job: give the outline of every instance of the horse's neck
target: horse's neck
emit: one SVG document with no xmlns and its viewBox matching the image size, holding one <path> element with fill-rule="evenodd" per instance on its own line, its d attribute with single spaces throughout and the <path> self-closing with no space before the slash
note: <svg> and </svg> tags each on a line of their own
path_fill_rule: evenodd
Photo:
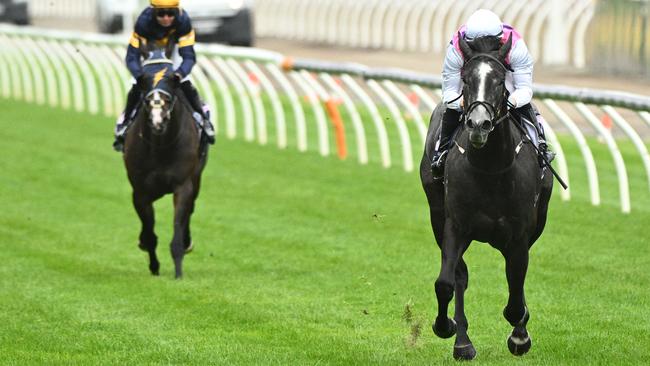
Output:
<svg viewBox="0 0 650 366">
<path fill-rule="evenodd" d="M 489 135 L 487 143 L 480 149 L 476 149 L 468 142 L 468 159 L 471 165 L 483 171 L 492 172 L 499 172 L 511 166 L 515 156 L 515 144 L 511 126 L 510 125 L 511 121 L 505 120 L 497 126 Z"/>
</svg>

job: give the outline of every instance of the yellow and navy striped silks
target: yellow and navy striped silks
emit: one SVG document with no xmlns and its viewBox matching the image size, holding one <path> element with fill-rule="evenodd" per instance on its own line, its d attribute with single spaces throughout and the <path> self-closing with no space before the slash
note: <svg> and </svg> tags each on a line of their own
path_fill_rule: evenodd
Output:
<svg viewBox="0 0 650 366">
<path fill-rule="evenodd" d="M 146 45 L 146 39 L 142 37 L 135 32 L 133 32 L 129 42 L 131 46 L 132 46 L 135 48 L 139 48 L 140 46 L 140 44 L 145 45 Z"/>
<path fill-rule="evenodd" d="M 195 45 L 195 34 L 194 29 L 187 34 L 178 38 L 178 47 L 180 48 Z M 141 44 L 142 45 L 147 45 L 147 39 L 134 32 L 133 31 L 129 44 L 135 48 L 139 48 Z M 155 40 L 155 44 L 159 47 L 165 47 L 169 42 L 170 37 L 176 30 L 172 29 L 167 36 L 159 40 Z"/>
<path fill-rule="evenodd" d="M 195 31 L 192 29 L 189 33 L 183 36 L 179 37 L 178 42 L 178 47 L 180 48 L 189 46 L 193 46 L 195 43 Z"/>
</svg>

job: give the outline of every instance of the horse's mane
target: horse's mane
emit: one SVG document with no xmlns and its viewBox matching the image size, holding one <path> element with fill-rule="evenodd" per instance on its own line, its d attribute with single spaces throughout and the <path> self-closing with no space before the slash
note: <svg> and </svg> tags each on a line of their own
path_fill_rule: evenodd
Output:
<svg viewBox="0 0 650 366">
<path fill-rule="evenodd" d="M 481 37 L 478 37 L 468 43 L 473 51 L 480 52 L 484 53 L 496 51 L 502 46 L 501 41 L 501 37 L 497 36 L 485 36 Z"/>
</svg>

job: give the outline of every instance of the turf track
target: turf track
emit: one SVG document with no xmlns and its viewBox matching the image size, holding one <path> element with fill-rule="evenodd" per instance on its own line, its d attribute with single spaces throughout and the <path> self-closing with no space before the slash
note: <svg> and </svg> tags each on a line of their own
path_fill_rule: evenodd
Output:
<svg viewBox="0 0 650 366">
<path fill-rule="evenodd" d="M 168 197 L 157 204 L 161 277 L 149 276 L 144 253 L 135 248 L 139 224 L 130 202 L 130 191 L 120 156 L 110 150 L 112 120 L 7 101 L 0 101 L 0 348 L 0 364 L 195 364 L 344 364 L 452 364 L 452 341 L 437 339 L 429 328 L 435 311 L 433 285 L 439 266 L 439 254 L 428 225 L 427 206 L 416 174 L 405 173 L 398 167 L 385 170 L 374 164 L 361 166 L 351 159 L 320 158 L 313 150 L 305 154 L 222 138 L 212 150 L 193 221 L 195 251 L 185 259 L 185 279 L 175 282 L 168 245 L 171 235 L 171 201 Z M 573 201 L 564 204 L 555 193 L 546 232 L 532 251 L 527 287 L 533 350 L 522 360 L 528 365 L 593 364 L 642 364 L 650 360 L 650 309 L 649 195 L 640 164 L 631 146 L 621 146 L 631 175 L 633 214 L 619 214 L 614 172 L 603 146 L 593 143 L 602 179 L 603 207 L 588 205 L 585 176 L 576 147 L 564 146 L 573 168 Z M 500 314 L 507 297 L 503 261 L 498 253 L 484 244 L 474 243 L 466 256 L 470 274 L 470 288 L 466 296 L 470 330 L 481 364 L 519 364 L 523 361 L 510 355 L 504 340 L 511 329 Z"/>
</svg>

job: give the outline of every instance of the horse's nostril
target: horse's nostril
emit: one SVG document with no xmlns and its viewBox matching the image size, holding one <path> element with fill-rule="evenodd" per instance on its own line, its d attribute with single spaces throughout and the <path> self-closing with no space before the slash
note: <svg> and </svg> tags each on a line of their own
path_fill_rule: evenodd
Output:
<svg viewBox="0 0 650 366">
<path fill-rule="evenodd" d="M 492 126 L 490 120 L 484 120 L 481 124 L 481 128 L 485 130 L 490 130 Z"/>
</svg>

